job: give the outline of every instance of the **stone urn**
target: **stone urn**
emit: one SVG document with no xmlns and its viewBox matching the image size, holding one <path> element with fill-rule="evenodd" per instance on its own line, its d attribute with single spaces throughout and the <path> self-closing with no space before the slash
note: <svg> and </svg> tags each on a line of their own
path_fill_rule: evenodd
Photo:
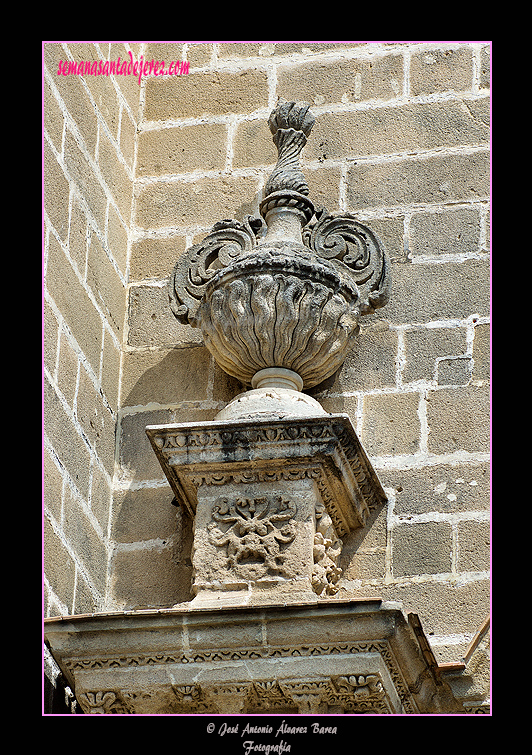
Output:
<svg viewBox="0 0 532 755">
<path fill-rule="evenodd" d="M 323 208 L 315 208 L 308 196 L 309 190 L 298 160 L 315 120 L 307 104 L 280 101 L 268 120 L 278 152 L 278 161 L 265 187 L 265 196 L 260 205 L 261 218 L 247 217 L 242 221 L 224 220 L 216 224 L 202 243 L 192 247 L 176 265 L 170 283 L 170 301 L 174 314 L 180 321 L 201 329 L 205 344 L 222 370 L 253 389 L 270 389 L 301 392 L 324 381 L 340 368 L 359 331 L 359 317 L 388 303 L 390 283 L 388 262 L 383 246 L 372 231 L 350 214 L 332 216 Z M 316 402 L 310 400 L 313 410 L 323 411 Z"/>
</svg>

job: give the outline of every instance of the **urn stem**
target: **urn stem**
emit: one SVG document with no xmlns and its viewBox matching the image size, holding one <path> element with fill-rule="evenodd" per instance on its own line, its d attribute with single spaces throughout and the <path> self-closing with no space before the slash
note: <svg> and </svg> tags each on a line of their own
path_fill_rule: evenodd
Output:
<svg viewBox="0 0 532 755">
<path fill-rule="evenodd" d="M 303 380 L 297 373 L 289 369 L 278 367 L 273 367 L 260 370 L 252 378 L 251 383 L 253 389 L 275 388 L 284 388 L 298 391 L 302 391 L 303 385 Z"/>
</svg>

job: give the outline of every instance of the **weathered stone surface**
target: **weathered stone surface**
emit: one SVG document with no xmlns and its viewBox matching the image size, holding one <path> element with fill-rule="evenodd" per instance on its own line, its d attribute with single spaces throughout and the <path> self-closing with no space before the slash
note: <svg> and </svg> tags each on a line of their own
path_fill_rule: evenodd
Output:
<svg viewBox="0 0 532 755">
<path fill-rule="evenodd" d="M 147 90 L 145 117 L 148 120 L 165 120 L 171 118 L 199 117 L 207 114 L 244 113 L 266 106 L 268 98 L 267 73 L 262 70 L 249 69 L 235 73 L 228 72 L 192 73 L 186 76 L 150 78 L 146 80 Z"/>
<path fill-rule="evenodd" d="M 449 573 L 451 569 L 452 529 L 448 522 L 427 522 L 414 524 L 406 523 L 396 527 L 393 532 L 394 576 L 399 577 L 407 575 Z"/>
<path fill-rule="evenodd" d="M 309 598 L 313 598 L 311 585 L 316 512 L 314 483 L 312 479 L 297 479 L 290 482 L 290 492 L 282 480 L 276 485 L 269 482 L 255 482 L 242 488 L 241 484 L 229 483 L 222 486 L 212 485 L 201 485 L 198 490 L 198 501 L 195 518 L 193 563 L 195 572 L 194 588 L 196 592 L 203 590 L 239 590 L 254 589 L 254 597 L 265 591 L 268 595 L 272 588 L 282 588 L 292 602 L 296 594 L 307 593 Z"/>
<path fill-rule="evenodd" d="M 428 447 L 432 453 L 447 453 L 460 449 L 471 452 L 488 452 L 490 444 L 490 403 L 489 388 L 485 386 L 467 386 L 443 388 L 428 393 L 427 400 L 427 416 L 430 432 L 428 439 Z"/>
<path fill-rule="evenodd" d="M 184 401 L 196 401 L 205 398 L 207 390 L 208 372 L 210 358 L 207 350 L 202 347 L 192 347 L 154 351 L 125 352 L 123 360 L 122 406 L 133 406 L 147 404 L 154 402 L 161 404 L 179 404 Z"/>
<path fill-rule="evenodd" d="M 348 411 L 368 452 L 396 454 L 375 461 L 383 486 L 393 485 L 390 502 L 345 540 L 342 561 L 348 596 L 382 594 L 420 613 L 435 654 L 446 661 L 458 658 L 489 607 L 489 574 L 472 570 L 486 566 L 483 533 L 489 510 L 488 469 L 470 469 L 473 460 L 486 458 L 445 437 L 445 422 L 459 430 L 455 412 L 441 402 L 463 392 L 454 369 L 473 356 L 472 389 L 489 379 L 489 332 L 486 287 L 488 260 L 474 258 L 489 248 L 489 212 L 486 192 L 476 169 L 485 171 L 489 74 L 489 45 L 406 44 L 341 46 L 318 44 L 147 45 L 145 58 L 189 60 L 195 81 L 152 79 L 140 87 L 133 78 L 84 77 L 85 96 L 76 102 L 81 79 L 54 75 L 60 58 L 98 60 L 139 53 L 138 46 L 47 44 L 44 81 L 50 118 L 45 118 L 45 148 L 50 166 L 46 203 L 44 260 L 48 264 L 45 303 L 52 325 L 47 335 L 46 376 L 57 398 L 53 423 L 47 423 L 47 453 L 53 462 L 53 485 L 46 501 L 46 526 L 60 545 L 46 563 L 45 614 L 171 605 L 191 598 L 190 585 L 182 591 L 174 551 L 159 552 L 158 517 L 173 517 L 172 494 L 144 433 L 145 424 L 212 420 L 218 410 L 244 388 L 213 363 L 205 348 L 182 349 L 201 342 L 201 330 L 170 322 L 163 310 L 163 282 L 188 244 L 199 242 L 217 219 L 258 212 L 262 188 L 277 159 L 263 108 L 279 93 L 318 104 L 317 121 L 300 159 L 313 203 L 335 210 L 369 207 L 358 215 L 382 239 L 394 261 L 422 264 L 394 264 L 394 295 L 373 329 L 371 315 L 337 376 L 312 389 L 327 411 Z M 450 522 L 453 528 L 451 574 L 392 576 L 405 556 L 391 544 L 408 517 L 413 523 Z M 122 280 L 129 282 L 129 326 L 120 338 L 103 305 L 117 315 L 107 285 L 98 294 L 94 272 L 86 270 L 91 237 L 98 238 Z M 106 471 L 93 444 L 85 390 L 101 393 L 116 415 L 116 473 Z M 122 217 L 123 201 L 102 179 L 112 167 L 109 142 L 103 141 L 100 165 L 93 124 L 103 127 L 133 180 L 134 207 Z M 97 563 L 104 570 L 105 595 L 100 595 L 101 575 L 87 573 L 82 523 L 88 514 L 103 537 L 109 561 Z M 231 113 L 221 99 L 226 83 L 244 82 L 243 69 L 260 71 L 267 89 L 248 90 Z M 84 496 L 79 502 L 80 527 L 70 520 L 67 541 L 63 514 L 67 489 L 75 487 Z M 248 390 L 230 411 L 249 410 L 257 422 L 264 394 Z M 53 266 L 61 258 L 74 272 L 76 296 L 71 295 L 72 276 Z M 72 301 L 84 313 L 87 294 L 91 317 L 72 317 Z M 482 426 L 467 421 L 468 448 Z M 400 449 L 416 449 L 415 434 L 419 433 L 419 453 L 401 459 Z M 133 496 L 125 506 L 115 492 L 127 489 Z M 176 103 L 184 92 L 190 119 Z M 233 693 L 224 687 L 213 692 L 219 700 Z M 147 90 L 146 106 L 138 110 L 139 93 Z M 369 402 L 370 395 L 387 394 L 390 400 Z M 402 93 L 430 94 L 407 102 Z M 376 422 L 376 411 L 398 413 Z M 149 112 L 156 119 L 143 124 L 137 119 Z M 200 150 L 200 134 L 213 139 Z M 433 170 L 435 182 L 421 170 L 426 165 Z M 154 486 L 162 493 L 156 512 Z M 412 405 L 395 396 L 407 393 Z M 69 518 L 79 514 L 69 503 Z M 114 427 L 104 428 L 114 441 Z"/>
<path fill-rule="evenodd" d="M 192 126 L 183 126 L 179 128 L 170 128 L 163 131 L 147 131 L 140 134 L 137 161 L 137 175 L 150 176 L 188 172 L 194 169 L 212 170 L 224 168 L 226 158 L 226 152 L 227 126 L 220 124 L 201 124 Z"/>
<path fill-rule="evenodd" d="M 412 55 L 410 76 L 411 82 L 411 95 L 427 94 L 439 91 L 458 90 L 470 90 L 473 78 L 473 67 L 472 52 L 469 46 L 464 45 L 456 48 L 424 50 Z"/>
<path fill-rule="evenodd" d="M 194 551 L 195 601 L 263 602 L 281 594 L 290 602 L 302 599 L 315 600 L 316 594 L 334 594 L 341 572 L 338 567 L 342 537 L 366 522 L 370 510 L 385 502 L 385 495 L 347 416 L 323 413 L 318 416 L 227 420 L 179 425 L 147 426 L 146 431 L 156 455 L 177 499 L 195 519 Z M 298 396 L 298 391 L 285 391 Z"/>
<path fill-rule="evenodd" d="M 413 393 L 388 393 L 369 395 L 364 398 L 364 423 L 361 436 L 365 447 L 371 455 L 382 456 L 416 453 L 419 448 L 420 422 L 418 414 L 419 400 L 419 394 Z"/>
<path fill-rule="evenodd" d="M 197 610 L 182 607 L 170 610 L 77 616 L 45 620 L 45 639 L 84 712 L 101 714 L 290 712 L 295 713 L 456 713 L 462 710 L 444 682 L 415 614 L 405 615 L 399 606 L 376 599 L 360 601 L 326 601 L 313 605 L 270 605 L 259 609 Z"/>
<path fill-rule="evenodd" d="M 414 329 L 406 331 L 404 335 L 404 341 L 405 365 L 402 372 L 403 382 L 407 383 L 419 380 L 434 380 L 439 362 L 442 357 L 456 356 L 465 354 L 467 347 L 467 334 L 464 328 L 447 328 L 434 328 Z"/>
<path fill-rule="evenodd" d="M 347 415 L 327 415 L 311 418 L 293 418 L 262 423 L 241 421 L 227 422 L 189 423 L 179 425 L 147 426 L 146 432 L 162 467 L 174 491 L 186 504 L 192 514 L 196 507 L 195 484 L 199 484 L 213 472 L 212 464 L 220 464 L 229 476 L 238 475 L 250 483 L 255 474 L 275 473 L 276 476 L 290 478 L 310 473 L 309 463 L 318 464 L 324 485 L 331 486 L 329 507 L 341 535 L 365 519 L 364 511 L 385 497 L 376 476 Z M 348 505 L 346 496 L 353 496 Z M 340 478 L 339 472 L 344 473 L 344 480 Z"/>
<path fill-rule="evenodd" d="M 401 516 L 410 516 L 432 512 L 448 513 L 474 511 L 483 512 L 489 509 L 490 499 L 490 472 L 489 463 L 469 461 L 461 464 L 449 465 L 443 464 L 420 469 L 398 470 L 381 470 L 379 475 L 382 483 L 386 488 L 391 487 L 395 492 L 395 513 Z"/>
<path fill-rule="evenodd" d="M 413 157 L 391 162 L 358 164 L 350 169 L 347 179 L 347 198 L 349 210 L 356 212 L 370 207 L 396 207 L 401 205 L 452 202 L 467 202 L 481 198 L 488 199 L 490 190 L 489 181 L 489 156 L 487 152 L 479 151 L 472 154 L 444 156 L 434 155 L 418 158 Z"/>
<path fill-rule="evenodd" d="M 244 392 L 237 395 L 216 417 L 217 421 L 252 419 L 282 419 L 286 417 L 309 417 L 318 416 L 326 413 L 321 404 L 310 396 L 297 390 L 284 387 L 268 386 L 268 387 Z M 264 370 L 263 374 L 271 370 Z M 297 377 L 296 373 L 291 373 Z M 291 372 L 287 370 L 282 372 Z"/>
<path fill-rule="evenodd" d="M 223 369 L 244 383 L 250 384 L 254 373 L 277 365 L 300 374 L 307 388 L 318 384 L 340 367 L 358 331 L 357 308 L 358 292 L 338 275 L 329 265 L 314 263 L 309 256 L 295 258 L 281 250 L 274 250 L 247 257 L 228 267 L 213 280 L 207 288 L 198 313 L 206 346 Z"/>
<path fill-rule="evenodd" d="M 456 699 L 461 702 L 465 711 L 469 713 L 482 714 L 489 714 L 489 700 L 491 676 L 490 669 L 490 619 L 487 618 L 471 642 L 462 661 L 458 663 L 448 663 L 442 665 L 442 677 L 450 686 Z"/>
<path fill-rule="evenodd" d="M 486 100 L 472 100 L 466 104 L 452 101 L 405 104 L 400 106 L 347 110 L 331 113 L 324 113 L 317 118 L 314 137 L 306 149 L 307 159 L 339 159 L 347 154 L 352 158 L 364 156 L 390 154 L 425 149 L 432 149 L 467 144 L 489 143 L 489 105 Z"/>
</svg>

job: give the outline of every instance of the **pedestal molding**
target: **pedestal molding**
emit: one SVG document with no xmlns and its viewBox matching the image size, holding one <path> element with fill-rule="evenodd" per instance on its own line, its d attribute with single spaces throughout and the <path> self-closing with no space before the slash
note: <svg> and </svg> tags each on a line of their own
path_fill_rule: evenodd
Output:
<svg viewBox="0 0 532 755">
<path fill-rule="evenodd" d="M 319 485 L 327 510 L 333 521 L 339 537 L 366 523 L 369 511 L 386 502 L 386 496 L 347 415 L 321 415 L 314 418 L 296 418 L 258 423 L 242 421 L 229 422 L 189 423 L 178 425 L 153 425 L 145 428 L 149 439 L 175 495 L 186 507 L 191 515 L 195 513 L 198 484 L 222 485 L 229 482 L 249 484 L 253 481 L 266 481 L 291 480 L 312 477 Z"/>
</svg>

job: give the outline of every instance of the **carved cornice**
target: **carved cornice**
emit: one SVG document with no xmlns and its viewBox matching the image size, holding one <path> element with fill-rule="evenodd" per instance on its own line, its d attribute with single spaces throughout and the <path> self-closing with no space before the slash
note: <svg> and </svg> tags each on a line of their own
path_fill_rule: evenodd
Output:
<svg viewBox="0 0 532 755">
<path fill-rule="evenodd" d="M 211 668 L 213 664 L 265 660 L 307 658 L 346 658 L 368 654 L 381 657 L 404 713 L 418 713 L 414 699 L 420 696 L 424 687 L 435 690 L 452 701 L 452 696 L 443 690 L 443 684 L 432 667 L 424 667 L 413 682 L 407 683 L 399 666 L 395 654 L 386 639 L 373 641 L 329 642 L 294 644 L 272 647 L 258 646 L 170 652 L 104 654 L 99 651 L 97 659 L 79 657 L 65 661 L 63 668 L 74 678 L 82 672 L 94 672 L 117 669 L 151 669 L 168 667 L 206 664 Z M 328 692 L 320 698 L 331 706 L 340 706 L 347 712 L 364 712 L 368 705 L 372 712 L 389 712 L 382 679 L 377 673 L 369 671 L 363 673 L 336 675 L 327 682 L 320 680 L 319 687 Z M 248 686 L 248 692 L 257 692 L 244 703 L 248 712 L 270 699 L 269 706 L 276 700 L 276 707 L 286 707 L 289 689 L 298 694 L 318 694 L 314 679 L 295 679 L 280 684 L 274 678 L 256 680 Z M 85 713 L 118 713 L 133 712 L 134 695 L 116 689 L 90 690 L 76 696 Z M 173 689 L 181 704 L 190 712 L 213 712 L 212 701 L 204 693 L 211 687 L 185 684 Z M 464 703 L 464 711 L 470 713 L 489 713 L 489 705 L 484 702 Z M 215 689 L 228 693 L 237 687 L 233 685 L 216 685 Z M 453 712 L 459 712 L 459 706 L 451 704 Z M 245 686 L 244 682 L 238 685 L 241 694 Z"/>
<path fill-rule="evenodd" d="M 345 712 L 358 713 L 368 712 L 389 713 L 392 709 L 381 675 L 369 670 L 363 673 L 277 680 L 275 677 L 228 683 L 172 684 L 178 712 L 226 712 L 227 705 L 234 714 L 236 705 L 240 712 L 271 711 L 280 708 L 298 707 L 298 713 L 327 712 L 328 707 L 339 707 Z M 295 645 L 269 650 L 265 648 L 220 649 L 215 651 L 184 653 L 158 653 L 150 655 L 123 655 L 95 660 L 79 660 L 67 662 L 66 666 L 71 674 L 107 669 L 150 668 L 180 664 L 213 664 L 226 662 L 335 656 L 372 653 L 381 657 L 399 695 L 403 712 L 412 713 L 416 711 L 409 698 L 410 693 L 386 641 L 363 643 L 320 643 L 316 645 Z M 81 706 L 85 713 L 113 714 L 134 712 L 136 694 L 116 688 L 112 689 L 86 691 L 77 695 Z"/>
<path fill-rule="evenodd" d="M 176 497 L 194 515 L 197 503 L 197 488 L 203 484 L 222 486 L 230 482 L 248 484 L 259 481 L 314 479 L 318 486 L 325 506 L 339 538 L 367 522 L 368 512 L 387 501 L 384 492 L 347 415 L 325 415 L 314 418 L 296 418 L 258 423 L 234 422 L 189 423 L 182 425 L 148 426 L 146 432 Z"/>
<path fill-rule="evenodd" d="M 116 668 L 165 666 L 175 664 L 206 663 L 260 659 L 270 659 L 296 657 L 311 657 L 363 653 L 379 653 L 385 659 L 391 673 L 394 671 L 394 660 L 386 641 L 371 641 L 369 642 L 321 642 L 314 644 L 298 644 L 269 647 L 256 646 L 239 648 L 221 648 L 206 650 L 192 650 L 175 652 L 133 653 L 121 653 L 117 655 L 108 655 L 99 653 L 97 658 L 86 658 L 80 657 L 66 661 L 65 666 L 71 672 Z M 414 691 L 405 686 L 405 691 Z"/>
<path fill-rule="evenodd" d="M 294 696 L 314 695 L 313 702 L 349 712 L 363 712 L 372 706 L 373 712 L 414 713 L 447 713 L 464 711 L 434 675 L 428 663 L 419 627 L 415 632 L 406 615 L 396 606 L 378 600 L 343 601 L 334 599 L 309 603 L 193 609 L 183 605 L 172 610 L 142 611 L 45 619 L 45 642 L 86 713 L 215 712 L 214 693 L 219 701 L 234 699 L 235 708 L 248 713 L 295 707 Z"/>
</svg>

